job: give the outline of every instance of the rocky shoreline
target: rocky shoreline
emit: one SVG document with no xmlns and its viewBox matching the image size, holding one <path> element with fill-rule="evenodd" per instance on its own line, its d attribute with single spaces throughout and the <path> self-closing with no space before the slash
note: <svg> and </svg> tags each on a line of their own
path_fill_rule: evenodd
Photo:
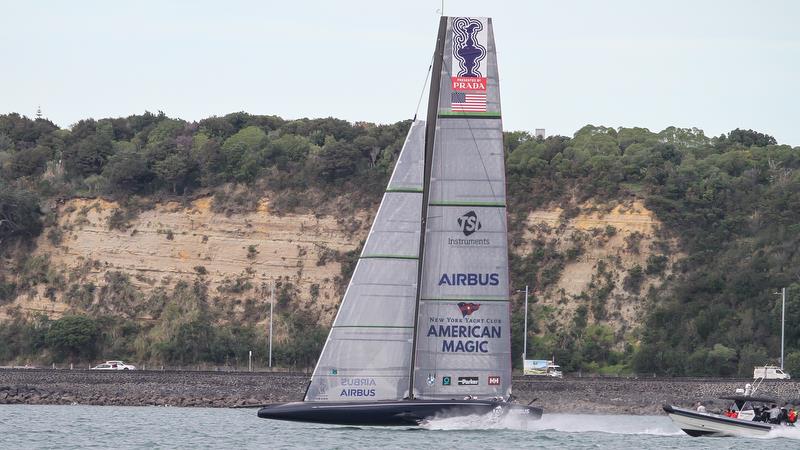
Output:
<svg viewBox="0 0 800 450">
<path fill-rule="evenodd" d="M 0 404 L 100 405 L 139 406 L 227 407 L 301 400 L 305 391 L 308 375 L 297 373 L 156 371 L 104 372 L 84 370 L 0 369 Z M 725 406 L 717 397 L 730 394 L 752 380 L 716 379 L 652 378 L 595 378 L 535 379 L 515 377 L 513 391 L 521 403 L 533 400 L 547 411 L 565 413 L 662 414 L 661 406 L 665 403 L 689 406 L 700 400 L 711 409 Z M 800 381 L 766 381 L 759 390 L 760 394 L 785 399 L 800 398 Z"/>
</svg>

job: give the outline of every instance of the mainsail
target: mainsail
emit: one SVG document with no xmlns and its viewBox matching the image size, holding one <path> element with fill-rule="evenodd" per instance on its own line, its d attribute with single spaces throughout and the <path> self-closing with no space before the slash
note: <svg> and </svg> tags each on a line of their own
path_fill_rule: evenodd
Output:
<svg viewBox="0 0 800 450">
<path fill-rule="evenodd" d="M 369 234 L 306 393 L 305 401 L 352 401 L 401 399 L 408 396 L 417 282 L 423 183 L 423 154 L 425 127 L 425 121 L 416 121 L 412 124 Z"/>
<path fill-rule="evenodd" d="M 414 374 L 414 397 L 424 399 L 448 399 L 472 395 L 480 398 L 509 396 L 511 387 L 510 323 L 504 155 L 503 150 L 498 76 L 492 22 L 487 18 L 446 18 L 441 56 L 441 67 L 437 97 L 432 85 L 432 100 L 437 120 L 433 140 L 428 135 L 430 175 L 427 187 L 426 226 L 422 263 Z"/>
<path fill-rule="evenodd" d="M 509 397 L 511 388 L 510 320 L 504 156 L 497 67 L 491 18 L 441 18 L 427 122 L 415 121 L 412 125 L 305 396 L 305 401 L 351 401 L 417 399 L 461 399 L 468 395 L 482 398 Z"/>
</svg>

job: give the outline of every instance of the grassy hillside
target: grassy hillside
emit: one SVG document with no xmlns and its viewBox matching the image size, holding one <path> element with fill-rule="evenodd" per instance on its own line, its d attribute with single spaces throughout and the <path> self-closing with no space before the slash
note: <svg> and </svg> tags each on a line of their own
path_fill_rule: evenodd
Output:
<svg viewBox="0 0 800 450">
<path fill-rule="evenodd" d="M 526 132 L 506 132 L 512 286 L 532 285 L 530 348 L 541 357 L 553 355 L 569 370 L 630 370 L 681 375 L 748 373 L 754 364 L 774 360 L 779 352 L 779 298 L 772 293 L 779 287 L 788 286 L 787 325 L 800 315 L 800 149 L 777 144 L 772 137 L 745 129 L 709 139 L 700 130 L 668 128 L 656 134 L 645 129 L 585 126 L 571 137 L 536 139 Z M 210 196 L 213 212 L 236 217 L 257 210 L 265 192 L 270 194 L 269 211 L 275 215 L 307 213 L 342 218 L 375 209 L 410 122 L 389 125 L 353 124 L 332 118 L 291 120 L 238 113 L 191 122 L 147 113 L 126 118 L 83 120 L 66 131 L 43 119 L 32 120 L 13 114 L 0 117 L 0 306 L 34 294 L 74 300 L 60 319 L 13 310 L 0 326 L 0 360 L 73 360 L 109 355 L 170 363 L 225 362 L 241 358 L 245 349 L 264 346 L 263 327 L 242 320 L 216 301 L 202 272 L 167 284 L 155 293 L 108 269 L 99 285 L 73 284 L 68 273 L 32 247 L 43 239 L 57 247 L 68 231 L 60 220 L 65 202 L 75 198 L 103 198 L 117 205 L 105 218 L 108 229 L 131 234 L 140 214 L 168 201 L 189 206 L 194 199 Z M 298 304 L 296 287 L 283 288 L 282 326 L 287 336 L 276 353 L 283 365 L 311 365 L 325 337 L 328 317 Z M 628 212 L 653 217 L 648 233 L 588 224 L 605 216 Z M 787 326 L 788 362 L 800 371 L 800 328 Z M 356 251 L 327 255 L 341 263 L 341 282 L 347 281 Z M 257 298 L 246 277 L 228 287 Z M 513 354 L 521 353 L 521 327 L 515 327 Z M 521 297 L 516 295 L 514 323 L 522 321 Z M 132 310 L 148 311 L 150 320 L 141 320 Z M 587 280 L 579 289 L 571 289 L 581 277 Z M 542 211 L 555 214 L 545 225 Z"/>
</svg>

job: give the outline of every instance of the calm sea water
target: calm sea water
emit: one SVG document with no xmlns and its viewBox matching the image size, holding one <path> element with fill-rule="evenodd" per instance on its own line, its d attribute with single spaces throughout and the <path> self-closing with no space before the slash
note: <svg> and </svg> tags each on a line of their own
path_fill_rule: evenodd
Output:
<svg viewBox="0 0 800 450">
<path fill-rule="evenodd" d="M 668 418 L 661 416 L 589 415 L 549 414 L 540 421 L 523 422 L 512 420 L 496 423 L 485 417 L 438 419 L 421 428 L 366 428 L 316 425 L 271 421 L 257 418 L 254 410 L 194 408 L 0 405 L 0 448 L 268 448 L 273 449 L 382 448 L 492 448 L 503 449 L 529 447 L 546 448 L 663 448 L 753 447 L 794 448 L 800 445 L 800 428 L 795 435 L 771 436 L 763 439 L 693 438 L 685 435 L 672 425 Z"/>
</svg>

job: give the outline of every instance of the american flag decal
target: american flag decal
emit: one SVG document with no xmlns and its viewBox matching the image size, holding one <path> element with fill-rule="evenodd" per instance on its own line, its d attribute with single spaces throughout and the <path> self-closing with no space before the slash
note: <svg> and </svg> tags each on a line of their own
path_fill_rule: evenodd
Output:
<svg viewBox="0 0 800 450">
<path fill-rule="evenodd" d="M 486 112 L 486 93 L 472 92 L 451 92 L 451 110 L 454 112 Z"/>
</svg>

